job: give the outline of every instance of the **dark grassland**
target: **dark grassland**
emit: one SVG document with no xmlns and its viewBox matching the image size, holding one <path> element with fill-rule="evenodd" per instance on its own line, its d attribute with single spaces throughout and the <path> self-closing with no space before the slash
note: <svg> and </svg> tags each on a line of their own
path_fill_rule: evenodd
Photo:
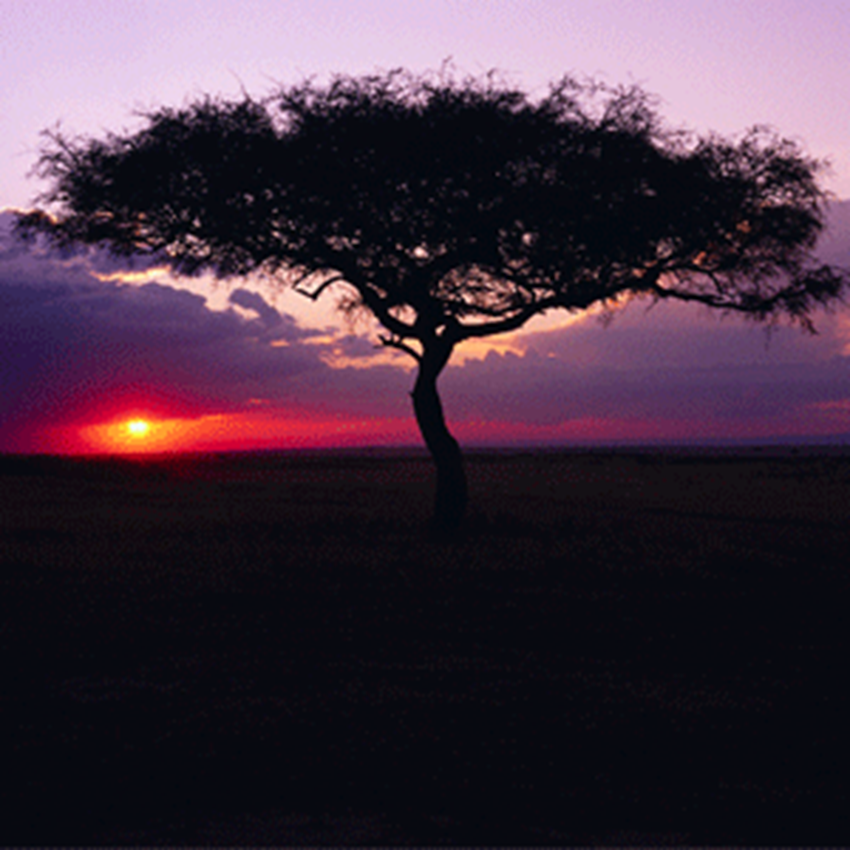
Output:
<svg viewBox="0 0 850 850">
<path fill-rule="evenodd" d="M 429 540 L 425 532 L 431 489 L 430 464 L 417 455 L 236 455 L 135 461 L 0 457 L 0 758 L 3 793 L 0 844 L 584 844 L 699 843 L 846 844 L 850 839 L 850 697 L 847 692 L 850 583 L 850 453 L 477 453 L 468 457 L 473 513 L 466 539 L 450 545 Z"/>
</svg>

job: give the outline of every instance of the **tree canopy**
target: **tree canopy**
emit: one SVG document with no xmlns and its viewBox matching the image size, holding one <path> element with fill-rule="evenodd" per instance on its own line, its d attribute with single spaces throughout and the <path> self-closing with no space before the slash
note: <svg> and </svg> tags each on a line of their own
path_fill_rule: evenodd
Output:
<svg viewBox="0 0 850 850">
<path fill-rule="evenodd" d="M 826 194 L 817 181 L 821 166 L 792 142 L 760 128 L 736 140 L 671 131 L 663 125 L 649 96 L 638 88 L 612 89 L 564 78 L 537 100 L 493 75 L 463 80 L 396 71 L 367 77 L 338 76 L 325 86 L 309 81 L 279 90 L 262 101 L 205 98 L 179 108 L 163 108 L 145 115 L 145 126 L 136 132 L 78 139 L 50 132 L 37 171 L 52 182 L 41 200 L 49 208 L 21 216 L 22 231 L 45 230 L 57 241 L 105 244 L 118 253 L 160 253 L 181 273 L 211 269 L 223 277 L 264 271 L 316 299 L 335 284 L 345 290 L 344 308 L 369 310 L 387 331 L 381 341 L 414 357 L 420 367 L 413 395 L 416 417 L 438 469 L 437 521 L 446 527 L 459 524 L 467 502 L 460 453 L 445 424 L 435 382 L 455 346 L 466 339 L 511 331 L 549 309 L 581 310 L 638 295 L 695 302 L 762 320 L 784 316 L 810 329 L 812 311 L 843 296 L 847 274 L 816 262 L 812 253 L 824 222 Z"/>
</svg>

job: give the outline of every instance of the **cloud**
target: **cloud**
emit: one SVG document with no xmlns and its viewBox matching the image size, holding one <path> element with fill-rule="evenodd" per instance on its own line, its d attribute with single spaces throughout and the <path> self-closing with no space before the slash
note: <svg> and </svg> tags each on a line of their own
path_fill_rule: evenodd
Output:
<svg viewBox="0 0 850 850">
<path fill-rule="evenodd" d="M 8 237 L 9 214 L 0 213 L 0 451 L 37 448 L 38 429 L 59 423 L 96 423 L 138 403 L 161 415 L 198 417 L 261 410 L 266 417 L 322 417 L 358 423 L 359 433 L 387 433 L 382 422 L 410 422 L 412 375 L 375 346 L 375 339 L 340 329 L 309 330 L 245 285 L 231 291 L 224 309 L 214 310 L 202 295 L 186 290 L 151 262 L 132 285 L 118 262 L 92 250 L 60 253 L 14 242 Z M 661 304 L 648 310 L 646 302 L 637 301 L 618 311 L 607 327 L 591 316 L 556 329 L 530 330 L 517 334 L 510 346 L 465 360 L 459 356 L 439 380 L 448 420 L 464 441 L 528 439 L 554 440 L 596 436 L 611 439 L 655 435 L 675 439 L 754 434 L 850 434 L 850 313 L 818 316 L 818 337 L 781 327 L 768 338 L 759 327 L 682 304 Z M 835 231 L 828 251 L 850 257 L 850 227 Z M 850 203 L 840 208 L 850 225 Z"/>
<path fill-rule="evenodd" d="M 509 351 L 491 351 L 482 359 L 469 359 L 461 366 L 450 366 L 441 381 L 445 406 L 455 421 L 503 421 L 529 428 L 558 429 L 588 419 L 622 423 L 619 433 L 625 439 L 632 424 L 653 421 L 667 424 L 669 437 L 736 436 L 748 429 L 813 436 L 828 431 L 850 439 L 850 419 L 846 414 L 850 390 L 850 312 L 845 308 L 816 315 L 817 336 L 782 325 L 771 330 L 735 316 L 724 316 L 694 305 L 636 300 L 616 310 L 608 323 L 591 316 L 557 329 L 517 333 Z M 818 250 L 823 261 L 850 264 L 850 201 L 832 207 L 829 228 Z"/>
<path fill-rule="evenodd" d="M 288 342 L 293 338 L 302 338 L 308 334 L 304 333 L 298 334 L 295 320 L 288 316 L 284 317 L 277 310 L 267 303 L 260 294 L 246 289 L 239 288 L 230 293 L 229 302 L 257 315 L 258 319 L 267 330 L 277 330 L 286 321 L 290 332 Z M 288 338 L 284 336 L 279 338 Z"/>
<path fill-rule="evenodd" d="M 609 438 L 628 439 L 636 423 L 659 422 L 658 436 L 671 439 L 740 438 L 748 433 L 813 435 L 828 433 L 850 435 L 850 419 L 824 415 L 820 405 L 838 405 L 850 397 L 850 358 L 844 356 L 840 317 L 822 317 L 823 333 L 814 337 L 792 328 L 781 328 L 767 339 L 762 329 L 739 320 L 710 320 L 682 304 L 648 312 L 638 301 L 627 308 L 606 327 L 593 319 L 559 332 L 535 334 L 519 339 L 525 353 L 490 352 L 485 358 L 447 369 L 442 385 L 446 406 L 456 421 L 492 421 L 513 422 L 519 430 L 540 428 L 557 438 L 558 429 L 567 434 L 572 423 L 590 419 L 610 423 Z"/>
<path fill-rule="evenodd" d="M 87 258 L 27 250 L 7 238 L 0 243 L 0 385 L 3 402 L 0 408 L 0 449 L 15 441 L 11 435 L 35 426 L 102 415 L 124 403 L 142 400 L 166 410 L 188 414 L 241 408 L 251 397 L 290 398 L 286 383 L 294 377 L 328 370 L 315 348 L 300 343 L 312 333 L 301 329 L 291 316 L 279 313 L 246 289 L 231 294 L 232 302 L 248 308 L 256 315 L 242 316 L 234 310 L 211 311 L 203 297 L 160 281 L 137 286 L 98 278 Z"/>
<path fill-rule="evenodd" d="M 818 256 L 825 262 L 846 268 L 850 267 L 850 200 L 834 202 L 828 209 L 828 227 L 822 235 L 817 247 Z"/>
</svg>

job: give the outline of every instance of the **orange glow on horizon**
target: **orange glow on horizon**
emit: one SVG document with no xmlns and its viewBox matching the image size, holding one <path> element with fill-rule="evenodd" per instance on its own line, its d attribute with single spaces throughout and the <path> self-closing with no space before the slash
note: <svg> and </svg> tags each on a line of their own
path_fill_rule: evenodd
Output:
<svg viewBox="0 0 850 850">
<path fill-rule="evenodd" d="M 62 453 L 81 454 L 149 454 L 201 451 L 232 451 L 274 448 L 313 448 L 383 444 L 390 445 L 418 443 L 418 432 L 412 419 L 356 418 L 341 416 L 320 416 L 302 411 L 259 410 L 255 408 L 248 411 L 204 415 L 192 418 L 158 418 L 153 416 L 127 415 L 104 422 L 65 429 Z"/>
<path fill-rule="evenodd" d="M 268 450 L 300 450 L 386 446 L 422 446 L 422 439 L 413 416 L 369 417 L 291 407 L 275 407 L 272 401 L 252 398 L 242 410 L 187 416 L 154 415 L 144 407 L 125 408 L 122 414 L 98 421 L 50 427 L 33 432 L 30 451 L 75 455 L 143 455 Z M 470 418 L 449 422 L 457 438 L 464 446 L 555 445 L 629 441 L 697 441 L 703 439 L 752 439 L 784 437 L 792 440 L 797 434 L 829 436 L 839 430 L 846 434 L 847 399 L 832 403 L 811 405 L 800 414 L 780 423 L 772 419 L 734 424 L 708 419 L 622 418 L 583 416 L 547 424 Z"/>
<path fill-rule="evenodd" d="M 151 454 L 202 451 L 247 451 L 261 449 L 311 449 L 366 446 L 421 445 L 422 439 L 413 418 L 352 418 L 341 416 L 317 416 L 308 412 L 259 409 L 255 406 L 252 410 L 199 416 L 194 418 L 123 417 L 109 422 L 76 429 L 78 446 L 69 447 L 74 454 Z M 699 437 L 701 429 L 688 421 L 616 420 L 593 417 L 578 418 L 548 425 L 498 421 L 469 420 L 452 423 L 453 430 L 460 441 L 468 445 L 508 445 L 519 442 L 551 444 L 605 440 L 646 440 Z"/>
<path fill-rule="evenodd" d="M 143 417 L 124 418 L 106 423 L 86 426 L 78 430 L 79 434 L 89 450 L 113 454 L 144 453 L 178 451 L 182 449 L 193 420 L 144 418 Z"/>
</svg>

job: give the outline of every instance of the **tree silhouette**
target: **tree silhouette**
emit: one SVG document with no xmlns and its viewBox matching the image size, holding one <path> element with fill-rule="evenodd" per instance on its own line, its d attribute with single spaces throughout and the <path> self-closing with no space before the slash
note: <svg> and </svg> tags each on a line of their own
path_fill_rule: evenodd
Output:
<svg viewBox="0 0 850 850">
<path fill-rule="evenodd" d="M 464 340 L 513 331 L 537 315 L 553 309 L 580 311 L 635 295 L 690 301 L 764 320 L 784 316 L 810 329 L 812 308 L 840 298 L 847 282 L 844 273 L 815 263 L 811 253 L 823 224 L 826 195 L 816 182 L 820 167 L 793 143 L 760 128 L 733 142 L 713 135 L 697 138 L 664 129 L 649 97 L 638 88 L 612 89 L 564 78 L 538 100 L 492 76 L 461 80 L 396 71 L 367 77 L 339 76 L 324 86 L 306 81 L 260 101 L 204 99 L 178 109 L 164 108 L 145 115 L 146 126 L 137 132 L 78 139 L 50 132 L 36 171 L 52 185 L 40 200 L 50 209 L 21 216 L 21 231 L 46 230 L 56 241 L 105 244 L 117 253 L 162 253 L 182 273 L 211 269 L 223 277 L 264 270 L 315 299 L 334 285 L 345 289 L 344 310 L 367 309 L 386 330 L 380 342 L 408 353 L 419 365 L 412 394 L 415 417 L 438 471 L 434 521 L 440 530 L 456 530 L 466 512 L 467 492 L 461 452 L 445 421 L 436 383 L 454 348 Z"/>
</svg>

